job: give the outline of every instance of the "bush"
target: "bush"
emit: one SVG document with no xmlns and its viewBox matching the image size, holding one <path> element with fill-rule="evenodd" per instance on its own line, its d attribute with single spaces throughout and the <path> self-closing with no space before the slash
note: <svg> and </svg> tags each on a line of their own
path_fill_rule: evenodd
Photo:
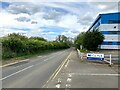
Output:
<svg viewBox="0 0 120 90">
<path fill-rule="evenodd" d="M 15 57 L 16 57 L 16 53 L 9 51 L 7 52 L 3 52 L 2 57 L 4 59 L 9 59 Z"/>
<path fill-rule="evenodd" d="M 12 33 L 14 34 L 11 34 L 6 37 L 2 38 L 2 41 L 1 39 L 3 47 L 2 50 L 4 52 L 2 56 L 4 58 L 2 59 L 7 59 L 12 58 L 18 56 L 29 54 L 34 54 L 39 53 L 45 50 L 50 50 L 61 49 L 65 49 L 70 47 L 68 43 L 55 41 L 53 42 L 49 42 L 43 38 L 39 37 L 41 38 L 38 37 L 34 38 L 36 37 L 32 38 L 28 38 L 25 36 L 18 34 Z"/>
</svg>

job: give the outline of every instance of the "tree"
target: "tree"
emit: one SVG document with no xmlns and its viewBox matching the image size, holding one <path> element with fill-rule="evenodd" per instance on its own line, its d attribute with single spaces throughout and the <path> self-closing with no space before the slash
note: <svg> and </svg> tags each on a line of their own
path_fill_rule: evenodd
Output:
<svg viewBox="0 0 120 90">
<path fill-rule="evenodd" d="M 83 45 L 83 41 L 85 34 L 85 32 L 81 32 L 75 39 L 75 43 L 74 41 L 76 48 L 79 48 L 80 50 L 80 45 L 84 46 Z"/>
<path fill-rule="evenodd" d="M 99 45 L 103 42 L 104 38 L 104 35 L 100 32 L 99 32 L 98 28 L 97 30 L 93 29 L 92 31 L 89 31 L 85 33 L 85 37 L 83 39 L 83 45 L 86 49 L 94 51 L 97 50 L 98 46 Z"/>
<path fill-rule="evenodd" d="M 38 40 L 43 41 L 47 41 L 47 40 L 41 37 L 30 37 L 30 39 Z"/>
<path fill-rule="evenodd" d="M 7 59 L 16 57 L 24 55 L 32 54 L 36 54 L 42 52 L 46 50 L 65 49 L 70 47 L 68 43 L 67 44 L 66 39 L 68 37 L 64 36 L 59 36 L 63 39 L 60 39 L 63 41 L 59 41 L 49 42 L 45 39 L 41 37 L 33 37 L 29 38 L 25 36 L 18 33 L 14 33 L 10 34 L 5 37 L 0 38 L 0 42 L 2 42 L 2 57 L 3 59 Z"/>
<path fill-rule="evenodd" d="M 67 42 L 68 40 L 68 38 L 64 35 L 58 35 L 58 38 L 57 36 L 56 41 L 61 42 Z"/>
<path fill-rule="evenodd" d="M 23 41 L 24 39 L 24 41 L 28 40 L 28 37 L 25 36 L 20 34 L 21 33 L 11 33 L 13 34 L 8 34 L 8 37 L 6 38 L 15 38 Z"/>
</svg>

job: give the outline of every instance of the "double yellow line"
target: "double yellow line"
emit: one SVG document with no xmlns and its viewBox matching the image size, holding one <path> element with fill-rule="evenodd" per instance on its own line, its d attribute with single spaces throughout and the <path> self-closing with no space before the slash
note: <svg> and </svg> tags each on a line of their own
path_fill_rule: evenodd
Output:
<svg viewBox="0 0 120 90">
<path fill-rule="evenodd" d="M 54 79 L 55 79 L 55 78 L 63 67 L 68 61 L 70 56 L 71 56 L 72 52 L 68 55 L 68 56 L 59 66 L 51 76 L 45 84 L 44 84 L 42 88 L 45 88 L 50 81 Z"/>
</svg>

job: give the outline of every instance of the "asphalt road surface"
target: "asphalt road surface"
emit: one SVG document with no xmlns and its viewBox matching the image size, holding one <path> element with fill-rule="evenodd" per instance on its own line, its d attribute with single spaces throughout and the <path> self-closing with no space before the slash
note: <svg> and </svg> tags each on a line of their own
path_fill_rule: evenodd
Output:
<svg viewBox="0 0 120 90">
<path fill-rule="evenodd" d="M 52 53 L 47 55 L 35 57 L 36 58 L 31 58 L 29 61 L 23 62 L 9 66 L 2 68 L 2 78 L 0 79 L 2 82 L 2 88 L 42 88 L 42 87 L 47 81 L 50 77 L 55 71 L 64 60 L 65 60 L 72 50 L 73 49 L 66 49 L 68 50 L 64 50 Z"/>
<path fill-rule="evenodd" d="M 89 90 L 117 90 L 118 90 L 119 85 L 117 84 L 119 84 L 118 79 L 119 79 L 118 74 L 119 76 L 118 71 L 118 67 L 116 67 L 116 70 L 114 66 L 110 67 L 102 61 L 95 61 L 83 60 L 82 62 L 80 58 L 79 58 L 76 50 L 74 50 L 69 57 L 68 62 L 64 65 L 60 71 L 45 87 L 46 88 L 70 88 L 70 90 L 71 90 L 72 87 L 73 89 L 74 90 L 74 88 L 81 88 L 78 90 L 88 90 L 90 89 L 88 88 L 93 88 Z M 85 89 L 82 89 L 83 88 Z M 99 89 L 100 88 L 102 89 Z"/>
</svg>

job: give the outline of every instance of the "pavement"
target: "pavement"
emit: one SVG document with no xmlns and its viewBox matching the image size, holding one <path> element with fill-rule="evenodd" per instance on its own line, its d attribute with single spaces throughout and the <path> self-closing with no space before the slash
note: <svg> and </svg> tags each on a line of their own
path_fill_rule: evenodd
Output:
<svg viewBox="0 0 120 90">
<path fill-rule="evenodd" d="M 0 82 L 2 82 L 2 88 L 42 88 L 46 83 L 51 76 L 63 61 L 66 59 L 73 49 L 65 49 L 67 50 L 63 50 L 49 54 L 48 55 L 38 56 L 34 58 L 30 58 L 30 59 L 23 62 L 21 62 L 9 65 L 5 67 L 1 67 L 2 69 L 2 77 L 0 78 Z"/>
<path fill-rule="evenodd" d="M 68 59 L 67 63 L 65 64 L 59 72 L 57 72 L 57 75 L 50 80 L 45 86 L 44 88 L 112 88 L 114 89 L 115 88 L 118 88 L 118 78 L 119 76 L 117 68 L 118 70 L 118 68 L 113 67 L 109 67 L 108 64 L 106 64 L 102 62 L 96 62 L 83 60 L 83 61 L 78 57 L 77 52 L 76 50 L 73 50 L 69 58 Z M 106 89 L 108 90 L 110 89 Z"/>
</svg>

